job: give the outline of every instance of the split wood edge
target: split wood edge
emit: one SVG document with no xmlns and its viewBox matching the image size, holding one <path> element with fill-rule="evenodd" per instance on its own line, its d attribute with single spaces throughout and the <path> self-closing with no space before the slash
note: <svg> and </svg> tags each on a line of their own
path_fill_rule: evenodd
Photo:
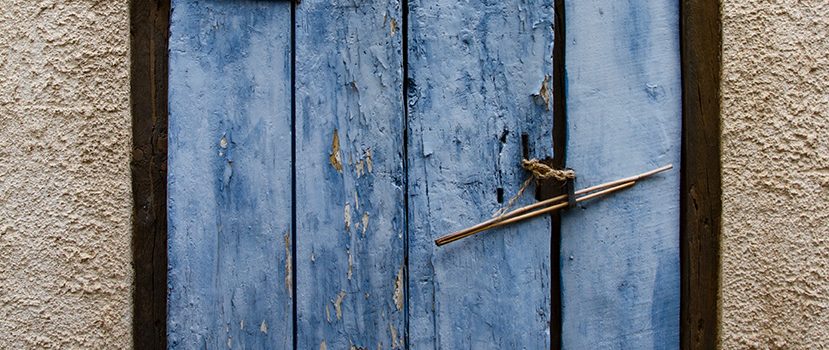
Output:
<svg viewBox="0 0 829 350">
<path fill-rule="evenodd" d="M 567 195 L 561 195 L 522 207 L 462 230 L 443 236 L 435 240 L 436 246 L 441 246 L 476 234 L 490 229 L 511 224 L 564 208 L 568 206 Z M 577 198 L 575 202 L 581 202 L 607 194 L 631 187 L 639 180 L 674 168 L 672 164 L 668 165 L 658 168 L 633 176 L 612 181 L 601 184 L 576 191 L 575 195 L 585 195 Z M 541 207 L 543 209 L 534 210 Z"/>
</svg>

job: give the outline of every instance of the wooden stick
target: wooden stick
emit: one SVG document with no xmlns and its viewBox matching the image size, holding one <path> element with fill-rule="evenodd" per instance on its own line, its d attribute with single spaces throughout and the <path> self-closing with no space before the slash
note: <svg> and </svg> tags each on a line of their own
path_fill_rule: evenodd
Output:
<svg viewBox="0 0 829 350">
<path fill-rule="evenodd" d="M 548 213 L 567 207 L 569 203 L 565 202 L 550 206 L 545 208 L 497 222 L 482 228 L 467 232 L 461 235 L 448 235 L 440 238 L 435 241 L 436 245 L 441 246 L 490 229 L 514 223 L 540 215 Z M 597 197 L 624 189 L 635 185 L 636 181 L 631 181 L 577 198 L 577 202 L 585 201 Z"/>
<path fill-rule="evenodd" d="M 485 228 L 498 222 L 506 220 L 512 217 L 517 216 L 535 209 L 549 205 L 567 199 L 567 195 L 560 195 L 555 197 L 528 205 L 514 210 L 500 216 L 488 220 L 470 227 L 436 239 L 435 243 L 439 246 L 446 243 L 439 243 L 450 239 L 450 238 L 459 236 L 466 237 L 468 232 L 476 231 L 480 229 Z M 653 175 L 662 172 L 672 169 L 672 163 L 668 165 L 646 172 L 633 176 L 608 182 L 576 191 L 575 194 L 578 195 L 608 188 L 619 184 L 642 179 Z M 450 242 L 455 240 L 453 238 Z"/>
</svg>

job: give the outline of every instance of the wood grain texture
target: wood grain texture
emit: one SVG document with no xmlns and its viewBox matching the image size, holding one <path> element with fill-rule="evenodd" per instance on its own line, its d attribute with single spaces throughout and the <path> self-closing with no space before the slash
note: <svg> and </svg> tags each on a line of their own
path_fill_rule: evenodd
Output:
<svg viewBox="0 0 829 350">
<path fill-rule="evenodd" d="M 173 2 L 170 43 L 168 216 L 169 220 L 169 294 L 168 335 L 170 348 L 290 348 L 293 336 L 290 268 L 291 196 L 291 86 L 290 3 L 253 1 L 211 1 L 177 0 Z"/>
<path fill-rule="evenodd" d="M 679 44 L 679 2 L 665 0 L 574 0 L 566 2 L 567 45 L 565 67 L 568 122 L 567 164 L 578 172 L 577 188 L 581 188 L 671 163 L 678 166 L 680 159 L 681 113 L 681 90 Z M 639 183 L 630 190 L 583 205 L 562 215 L 562 344 L 565 349 L 590 349 L 597 348 L 670 349 L 679 347 L 680 268 L 679 261 L 679 173 L 677 169 Z"/>
<path fill-rule="evenodd" d="M 410 344 L 412 348 L 459 349 L 544 349 L 550 347 L 550 221 L 547 217 L 492 231 L 439 248 L 432 241 L 439 236 L 488 219 L 503 204 L 498 201 L 498 188 L 503 189 L 504 204 L 516 192 L 527 175 L 519 165 L 524 152 L 521 139 L 527 139 L 527 156 L 541 158 L 552 157 L 552 80 L 553 10 L 552 1 L 528 1 L 470 2 L 412 0 L 409 5 L 408 61 L 409 81 L 408 86 L 409 268 Z M 532 202 L 531 189 L 517 205 Z"/>
<path fill-rule="evenodd" d="M 166 185 L 167 177 L 167 71 L 168 63 L 167 48 L 170 0 L 134 0 L 130 6 L 130 92 L 132 119 L 132 158 L 131 163 L 134 216 L 132 244 L 134 273 L 133 306 L 133 346 L 137 349 L 166 349 L 167 245 Z"/>
<path fill-rule="evenodd" d="M 297 313 L 297 349 L 403 348 L 405 335 L 404 262 L 405 199 L 403 178 L 404 132 L 402 60 L 401 7 L 399 2 L 386 0 L 356 1 L 304 0 L 296 9 L 296 135 Z"/>
<path fill-rule="evenodd" d="M 712 349 L 717 346 L 719 325 L 718 302 L 720 262 L 721 202 L 720 113 L 721 31 L 720 0 L 683 0 L 682 5 L 682 34 L 683 114 L 683 176 L 681 188 L 682 226 L 682 310 L 681 315 L 682 349 Z"/>
</svg>

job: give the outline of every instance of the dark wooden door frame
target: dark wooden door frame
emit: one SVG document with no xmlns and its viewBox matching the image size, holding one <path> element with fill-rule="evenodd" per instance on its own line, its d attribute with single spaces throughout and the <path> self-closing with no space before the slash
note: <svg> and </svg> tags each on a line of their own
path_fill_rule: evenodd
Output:
<svg viewBox="0 0 829 350">
<path fill-rule="evenodd" d="M 681 0 L 681 45 L 683 88 L 683 126 L 681 192 L 681 343 L 683 349 L 713 349 L 717 347 L 719 318 L 718 309 L 721 216 L 720 115 L 721 29 L 720 0 Z"/>
<path fill-rule="evenodd" d="M 167 265 L 167 125 L 168 37 L 170 0 L 132 0 L 130 4 L 130 39 L 131 79 L 130 83 L 133 143 L 131 167 L 133 198 L 133 235 L 132 240 L 134 275 L 133 304 L 133 343 L 135 349 L 166 349 Z"/>
<path fill-rule="evenodd" d="M 683 85 L 683 120 L 681 202 L 681 345 L 683 349 L 711 349 L 717 346 L 719 317 L 718 310 L 721 205 L 720 132 L 720 102 L 719 97 L 721 58 L 720 0 L 681 0 L 681 46 Z M 166 192 L 167 136 L 167 53 L 170 0 L 132 0 L 130 4 L 131 100 L 133 143 L 132 159 L 133 219 L 133 262 L 135 277 L 133 317 L 133 340 L 136 349 L 166 349 L 167 244 Z"/>
</svg>

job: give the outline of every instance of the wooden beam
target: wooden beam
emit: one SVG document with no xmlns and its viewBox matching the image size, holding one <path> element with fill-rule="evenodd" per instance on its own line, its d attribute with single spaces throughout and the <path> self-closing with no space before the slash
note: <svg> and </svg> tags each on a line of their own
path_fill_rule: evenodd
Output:
<svg viewBox="0 0 829 350">
<path fill-rule="evenodd" d="M 133 234 L 132 241 L 134 274 L 133 307 L 133 344 L 136 349 L 166 349 L 167 226 L 166 218 L 167 134 L 167 46 L 170 0 L 133 0 L 130 5 L 130 39 L 131 79 L 130 83 L 133 145 L 131 166 L 133 199 Z"/>
<path fill-rule="evenodd" d="M 681 341 L 682 349 L 714 349 L 718 341 L 718 303 L 721 218 L 720 111 L 721 28 L 720 0 L 682 0 L 681 43 L 683 83 L 683 148 L 681 192 L 681 264 L 682 268 Z"/>
</svg>

